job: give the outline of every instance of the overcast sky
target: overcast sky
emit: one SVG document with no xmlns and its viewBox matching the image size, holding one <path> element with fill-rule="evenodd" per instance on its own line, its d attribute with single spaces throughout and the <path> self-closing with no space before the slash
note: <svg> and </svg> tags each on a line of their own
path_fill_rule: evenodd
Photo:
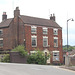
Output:
<svg viewBox="0 0 75 75">
<path fill-rule="evenodd" d="M 62 31 L 63 38 L 62 36 L 63 40 L 63 45 L 66 45 L 67 43 L 67 38 L 66 40 L 67 36 L 66 34 L 67 29 L 66 31 L 67 27 L 67 19 L 73 18 L 75 20 L 75 0 L 0 0 L 0 23 L 2 20 L 2 16 L 3 12 L 7 12 L 7 14 L 8 18 L 12 18 L 13 16 L 13 11 L 18 5 L 20 10 L 21 15 L 25 15 L 30 16 L 42 18 L 49 19 L 50 15 L 50 14 L 54 13 L 56 17 L 56 21 L 62 28 L 63 33 Z M 69 32 L 69 45 L 70 45 L 74 46 L 75 44 L 75 21 L 70 21 L 68 23 L 69 28 L 68 26 Z"/>
</svg>

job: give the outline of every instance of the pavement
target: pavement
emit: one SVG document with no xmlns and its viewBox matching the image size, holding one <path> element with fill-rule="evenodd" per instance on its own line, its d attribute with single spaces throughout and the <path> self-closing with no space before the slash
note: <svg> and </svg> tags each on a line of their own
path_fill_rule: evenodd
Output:
<svg viewBox="0 0 75 75">
<path fill-rule="evenodd" d="M 58 66 L 45 65 L 41 65 L 29 64 L 24 64 L 10 63 L 0 63 L 0 75 L 75 75 L 75 71 L 70 70 L 62 68 L 61 68 Z"/>
<path fill-rule="evenodd" d="M 62 68 L 70 70 L 75 71 L 75 66 L 60 66 L 60 68 Z"/>
</svg>

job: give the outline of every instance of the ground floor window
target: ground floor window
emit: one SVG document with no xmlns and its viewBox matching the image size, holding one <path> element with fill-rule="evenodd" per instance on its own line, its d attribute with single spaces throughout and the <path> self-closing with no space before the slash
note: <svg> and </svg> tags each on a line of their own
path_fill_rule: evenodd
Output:
<svg viewBox="0 0 75 75">
<path fill-rule="evenodd" d="M 53 61 L 59 61 L 59 51 L 53 51 Z"/>
</svg>

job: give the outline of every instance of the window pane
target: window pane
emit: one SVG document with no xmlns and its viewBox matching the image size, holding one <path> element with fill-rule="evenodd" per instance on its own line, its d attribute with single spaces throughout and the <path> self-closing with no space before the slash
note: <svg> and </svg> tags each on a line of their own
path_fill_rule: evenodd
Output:
<svg viewBox="0 0 75 75">
<path fill-rule="evenodd" d="M 43 45 L 45 48 L 48 44 L 48 38 L 43 38 Z"/>
<path fill-rule="evenodd" d="M 47 29 L 43 29 L 43 34 L 47 34 L 48 30 Z"/>
<path fill-rule="evenodd" d="M 0 40 L 0 47 L 4 46 L 3 45 L 3 40 Z"/>
<path fill-rule="evenodd" d="M 53 33 L 54 31 L 54 35 L 58 35 L 58 30 L 56 29 L 54 29 Z"/>
<path fill-rule="evenodd" d="M 32 46 L 36 46 L 36 38 L 34 37 L 32 37 Z"/>
<path fill-rule="evenodd" d="M 54 39 L 54 47 L 58 47 L 58 39 Z"/>
<path fill-rule="evenodd" d="M 31 33 L 36 33 L 36 28 L 31 28 Z"/>
</svg>

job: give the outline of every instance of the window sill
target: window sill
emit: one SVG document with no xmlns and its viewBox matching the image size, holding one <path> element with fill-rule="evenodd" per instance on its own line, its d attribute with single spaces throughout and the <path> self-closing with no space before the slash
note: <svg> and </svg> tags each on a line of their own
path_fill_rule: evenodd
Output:
<svg viewBox="0 0 75 75">
<path fill-rule="evenodd" d="M 53 35 L 57 35 L 59 34 L 55 34 Z"/>
<path fill-rule="evenodd" d="M 54 46 L 54 48 L 58 48 L 58 46 Z"/>
<path fill-rule="evenodd" d="M 50 47 L 50 45 L 46 46 L 42 46 L 45 47 Z"/>
<path fill-rule="evenodd" d="M 34 47 L 38 47 L 36 46 L 31 46 Z"/>
<path fill-rule="evenodd" d="M 53 62 L 59 62 L 61 60 L 53 60 Z"/>
<path fill-rule="evenodd" d="M 47 34 L 42 34 L 45 35 L 49 35 Z"/>
<path fill-rule="evenodd" d="M 31 34 L 38 34 L 36 32 L 32 32 Z"/>
</svg>

